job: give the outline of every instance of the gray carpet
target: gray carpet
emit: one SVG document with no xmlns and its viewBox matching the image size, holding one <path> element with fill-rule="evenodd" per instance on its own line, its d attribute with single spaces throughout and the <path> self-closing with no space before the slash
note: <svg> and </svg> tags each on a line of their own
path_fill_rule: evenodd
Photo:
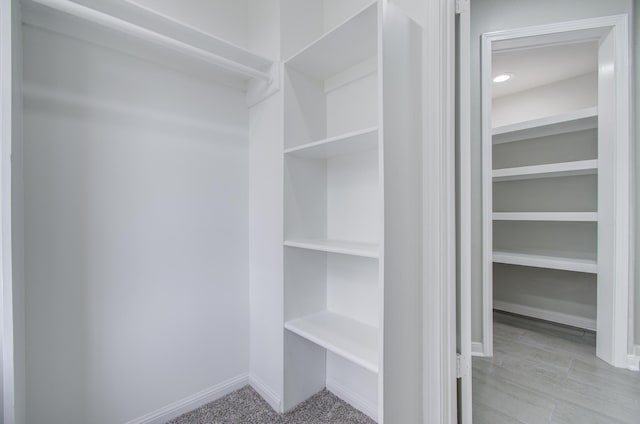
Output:
<svg viewBox="0 0 640 424">
<path fill-rule="evenodd" d="M 239 390 L 170 421 L 168 424 L 225 424 L 229 423 L 258 424 L 321 424 L 337 423 L 346 424 L 376 424 L 373 420 L 357 410 L 325 389 L 299 405 L 291 411 L 282 415 L 275 412 L 249 385 Z"/>
</svg>

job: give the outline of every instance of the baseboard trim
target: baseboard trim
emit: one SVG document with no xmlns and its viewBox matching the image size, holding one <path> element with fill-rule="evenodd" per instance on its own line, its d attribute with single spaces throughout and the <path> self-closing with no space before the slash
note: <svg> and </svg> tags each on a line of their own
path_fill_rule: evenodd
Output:
<svg viewBox="0 0 640 424">
<path fill-rule="evenodd" d="M 274 391 L 263 381 L 259 378 L 254 375 L 249 375 L 249 383 L 254 390 L 270 405 L 273 410 L 279 413 L 282 413 L 282 404 L 281 399 L 278 394 Z"/>
<path fill-rule="evenodd" d="M 480 342 L 472 342 L 471 345 L 471 356 L 485 357 L 483 344 Z"/>
<path fill-rule="evenodd" d="M 634 371 L 640 371 L 640 345 L 635 345 L 632 350 L 632 353 L 628 355 L 627 360 L 627 368 Z"/>
<path fill-rule="evenodd" d="M 378 409 L 376 404 L 374 404 L 336 382 L 331 380 L 326 380 L 326 386 L 327 390 L 348 403 L 368 416 L 377 422 L 378 420 Z"/>
<path fill-rule="evenodd" d="M 596 331 L 596 320 L 563 313 L 559 312 L 551 311 L 539 308 L 515 304 L 513 303 L 494 300 L 493 303 L 493 308 L 497 310 L 522 315 L 575 327 L 593 331 Z"/>
<path fill-rule="evenodd" d="M 218 384 L 156 410 L 145 415 L 127 422 L 126 424 L 162 424 L 183 414 L 222 397 L 249 384 L 249 375 L 245 373 L 222 382 Z"/>
</svg>

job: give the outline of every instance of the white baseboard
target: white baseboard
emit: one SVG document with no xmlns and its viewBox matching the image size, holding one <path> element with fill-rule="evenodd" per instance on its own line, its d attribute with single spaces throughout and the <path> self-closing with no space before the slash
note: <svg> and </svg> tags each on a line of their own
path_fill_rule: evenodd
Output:
<svg viewBox="0 0 640 424">
<path fill-rule="evenodd" d="M 249 378 L 248 374 L 242 374 L 206 389 L 156 410 L 145 415 L 127 422 L 126 424 L 163 424 L 170 420 L 199 407 L 220 398 L 249 384 Z"/>
<path fill-rule="evenodd" d="M 472 342 L 471 345 L 471 356 L 477 356 L 481 357 L 485 356 L 484 353 L 484 348 L 482 343 L 480 342 Z"/>
<path fill-rule="evenodd" d="M 254 375 L 249 375 L 249 383 L 258 394 L 278 413 L 282 413 L 282 403 L 280 398 L 276 392 L 272 390 L 269 386 L 260 379 Z"/>
<path fill-rule="evenodd" d="M 548 310 L 506 302 L 494 300 L 493 303 L 493 308 L 496 310 L 503 311 L 526 316 L 558 323 L 588 330 L 596 331 L 596 320 Z"/>
<path fill-rule="evenodd" d="M 331 380 L 326 380 L 326 389 L 335 395 L 370 417 L 377 422 L 378 420 L 378 409 L 376 404 L 374 404 L 336 382 Z"/>
<path fill-rule="evenodd" d="M 634 371 L 640 371 L 640 345 L 635 345 L 632 350 L 632 353 L 628 355 L 627 362 L 627 368 Z"/>
</svg>

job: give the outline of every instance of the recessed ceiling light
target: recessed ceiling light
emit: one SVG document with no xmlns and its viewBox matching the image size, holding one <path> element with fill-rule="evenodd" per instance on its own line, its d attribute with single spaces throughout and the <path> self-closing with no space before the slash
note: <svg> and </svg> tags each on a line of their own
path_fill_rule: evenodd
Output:
<svg viewBox="0 0 640 424">
<path fill-rule="evenodd" d="M 494 77 L 493 80 L 494 83 L 498 83 L 505 82 L 513 78 L 513 74 L 507 73 L 503 73 L 505 74 L 500 74 Z"/>
</svg>

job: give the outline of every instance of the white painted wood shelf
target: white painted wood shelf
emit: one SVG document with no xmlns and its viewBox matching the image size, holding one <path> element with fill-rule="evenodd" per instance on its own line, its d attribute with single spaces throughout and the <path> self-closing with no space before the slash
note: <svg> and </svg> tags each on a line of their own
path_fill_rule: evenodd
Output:
<svg viewBox="0 0 640 424">
<path fill-rule="evenodd" d="M 372 127 L 361 130 L 350 132 L 345 134 L 291 148 L 285 150 L 285 154 L 297 157 L 311 159 L 328 159 L 333 157 L 340 156 L 376 148 L 378 144 L 378 127 Z"/>
<path fill-rule="evenodd" d="M 377 2 L 373 2 L 358 12 L 353 16 L 304 48 L 287 60 L 285 64 L 317 80 L 325 80 L 334 75 L 365 61 L 377 53 Z"/>
<path fill-rule="evenodd" d="M 493 221 L 545 221 L 568 222 L 597 222 L 597 212 L 493 212 Z"/>
<path fill-rule="evenodd" d="M 331 312 L 323 312 L 288 321 L 284 324 L 286 329 L 374 373 L 378 373 L 378 329 L 374 327 Z"/>
<path fill-rule="evenodd" d="M 585 160 L 577 161 L 530 166 L 514 167 L 515 168 L 493 169 L 493 182 L 499 182 L 520 180 L 563 177 L 569 176 L 590 175 L 597 174 L 598 168 L 598 160 Z"/>
<path fill-rule="evenodd" d="M 143 56 L 172 63 L 177 61 L 173 54 L 180 54 L 182 62 L 186 57 L 203 64 L 218 73 L 231 75 L 245 81 L 255 79 L 270 82 L 272 78 L 269 69 L 274 62 L 246 49 L 144 6 L 131 1 L 109 2 L 100 2 L 90 5 L 85 5 L 68 0 L 32 0 L 25 3 L 24 20 L 29 24 L 91 40 L 103 45 L 135 54 L 145 53 Z M 155 48 L 162 50 L 162 54 L 144 51 Z M 102 27 L 103 32 L 96 32 L 97 27 Z"/>
<path fill-rule="evenodd" d="M 500 251 L 493 251 L 493 262 L 497 263 L 524 266 L 551 269 L 571 271 L 587 273 L 597 273 L 597 263 L 596 259 L 555 256 L 518 252 Z"/>
<path fill-rule="evenodd" d="M 379 258 L 379 246 L 374 243 L 366 243 L 337 240 L 322 240 L 300 239 L 288 240 L 284 241 L 284 246 L 318 251 L 364 257 L 375 258 Z"/>
<path fill-rule="evenodd" d="M 495 127 L 492 132 L 492 140 L 493 144 L 499 144 L 553 135 L 574 132 L 584 130 L 597 128 L 597 107 L 592 107 L 557 115 L 503 126 Z"/>
</svg>

